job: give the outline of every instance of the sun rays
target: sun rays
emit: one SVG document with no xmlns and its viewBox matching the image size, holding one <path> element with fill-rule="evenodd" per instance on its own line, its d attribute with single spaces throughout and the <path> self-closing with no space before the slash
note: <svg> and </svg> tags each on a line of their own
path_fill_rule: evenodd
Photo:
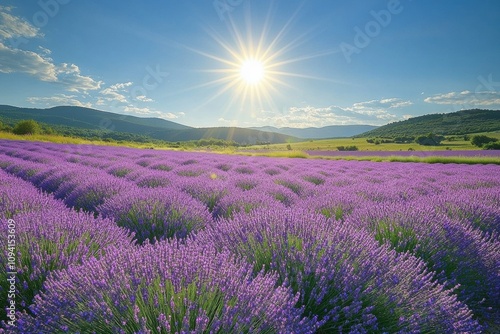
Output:
<svg viewBox="0 0 500 334">
<path fill-rule="evenodd" d="M 206 29 L 207 33 L 213 40 L 220 51 L 216 54 L 190 47 L 186 48 L 212 61 L 217 67 L 199 70 L 202 72 L 210 74 L 213 78 L 194 87 L 189 88 L 189 90 L 209 87 L 217 87 L 216 92 L 206 101 L 202 101 L 200 107 L 204 107 L 214 100 L 224 97 L 227 102 L 224 114 L 231 114 L 231 118 L 238 119 L 238 113 L 243 112 L 257 113 L 266 110 L 279 110 L 275 102 L 277 98 L 284 96 L 281 92 L 285 89 L 297 90 L 301 87 L 295 87 L 289 83 L 291 78 L 300 78 L 310 80 L 333 81 L 329 79 L 294 72 L 290 69 L 296 63 L 331 54 L 333 51 L 319 52 L 312 54 L 305 54 L 298 49 L 311 38 L 311 32 L 317 27 L 313 27 L 290 38 L 293 23 L 301 7 L 299 7 L 283 26 L 271 35 L 271 31 L 272 11 L 270 9 L 263 23 L 256 27 L 252 26 L 249 11 L 244 22 L 244 30 L 240 30 L 241 24 L 237 24 L 233 19 L 229 18 L 227 27 L 231 38 L 223 37 L 214 30 Z"/>
</svg>

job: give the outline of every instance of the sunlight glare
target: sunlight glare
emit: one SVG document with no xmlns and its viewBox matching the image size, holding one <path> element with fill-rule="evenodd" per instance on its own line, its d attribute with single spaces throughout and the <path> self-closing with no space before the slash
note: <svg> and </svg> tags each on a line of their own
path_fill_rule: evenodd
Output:
<svg viewBox="0 0 500 334">
<path fill-rule="evenodd" d="M 206 58 L 217 62 L 219 66 L 199 71 L 218 75 L 214 79 L 189 88 L 185 91 L 213 86 L 218 88 L 216 92 L 203 102 L 199 107 L 203 107 L 227 94 L 228 99 L 224 113 L 232 114 L 232 118 L 239 118 L 233 114 L 243 112 L 257 114 L 265 110 L 280 110 L 275 102 L 283 97 L 283 88 L 298 91 L 298 88 L 290 84 L 285 78 L 300 78 L 334 82 L 336 80 L 291 72 L 289 65 L 303 61 L 332 54 L 338 51 L 327 51 L 294 57 L 290 57 L 290 53 L 296 50 L 305 43 L 314 27 L 288 40 L 286 36 L 290 32 L 292 24 L 300 10 L 301 5 L 287 21 L 273 36 L 269 36 L 273 8 L 270 9 L 264 23 L 260 26 L 260 30 L 254 31 L 251 25 L 247 24 L 243 32 L 239 30 L 235 20 L 229 18 L 228 27 L 232 39 L 226 39 L 214 30 L 206 28 L 208 33 L 220 48 L 220 54 L 213 54 L 184 45 L 184 47 Z"/>
<path fill-rule="evenodd" d="M 240 76 L 243 81 L 250 85 L 255 85 L 261 82 L 264 77 L 265 72 L 264 67 L 262 62 L 254 59 L 250 59 L 243 62 L 240 69 Z"/>
</svg>

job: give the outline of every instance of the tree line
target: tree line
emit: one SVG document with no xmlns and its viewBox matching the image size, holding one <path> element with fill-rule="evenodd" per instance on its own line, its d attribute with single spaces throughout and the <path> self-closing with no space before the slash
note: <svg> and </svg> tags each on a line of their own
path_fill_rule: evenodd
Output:
<svg viewBox="0 0 500 334">
<path fill-rule="evenodd" d="M 117 142 L 117 143 L 130 142 L 163 146 L 175 148 L 190 147 L 232 147 L 243 146 L 232 140 L 226 140 L 214 138 L 204 138 L 197 140 L 171 142 L 157 139 L 142 135 L 113 131 L 86 129 L 81 129 L 65 126 L 61 126 L 57 125 L 53 127 L 31 120 L 21 120 L 14 124 L 6 124 L 0 121 L 0 131 L 13 133 L 17 135 L 25 136 L 34 135 L 55 135 L 67 137 L 80 138 L 92 141 Z"/>
</svg>

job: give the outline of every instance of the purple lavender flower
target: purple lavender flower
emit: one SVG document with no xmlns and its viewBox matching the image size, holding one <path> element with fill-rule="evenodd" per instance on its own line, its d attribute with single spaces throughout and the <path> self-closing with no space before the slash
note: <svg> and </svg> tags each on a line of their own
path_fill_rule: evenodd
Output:
<svg viewBox="0 0 500 334">
<path fill-rule="evenodd" d="M 146 188 L 151 188 L 164 187 L 169 186 L 172 182 L 170 177 L 163 172 L 152 171 L 143 173 L 145 172 L 140 173 L 140 176 L 137 176 L 134 181 L 139 187 Z"/>
<path fill-rule="evenodd" d="M 93 175 L 97 174 L 97 171 L 86 167 L 70 168 L 70 166 L 61 166 L 63 167 L 58 167 L 56 171 L 49 175 L 43 180 L 39 184 L 39 188 L 47 192 L 54 193 L 54 196 L 61 199 L 67 196 L 78 185 L 77 181 L 79 177 L 85 177 L 89 178 Z"/>
<path fill-rule="evenodd" d="M 154 169 L 152 170 L 169 171 L 173 169 L 174 168 L 169 165 L 165 163 L 160 162 L 158 163 L 150 163 L 149 168 Z"/>
<path fill-rule="evenodd" d="M 45 210 L 14 215 L 16 244 L 15 268 L 8 270 L 15 272 L 18 301 L 18 311 L 27 310 L 34 297 L 42 288 L 43 282 L 52 271 L 79 263 L 91 257 L 98 257 L 102 255 L 108 246 L 125 247 L 131 245 L 132 239 L 125 230 L 118 227 L 111 219 L 97 219 L 87 214 L 75 212 L 69 209 L 64 209 L 60 207 L 57 201 L 53 200 L 54 205 L 52 209 L 49 202 Z M 0 245 L 2 252 L 0 259 L 0 305 L 6 305 L 7 278 L 6 280 L 7 257 L 5 253 L 7 249 L 7 219 L 1 218 L 1 226 Z M 0 317 L 5 320 L 5 314 L 2 306 Z"/>
<path fill-rule="evenodd" d="M 19 321 L 19 332 L 91 332 L 96 331 L 114 333 L 179 332 L 266 333 L 270 332 L 289 333 L 314 333 L 316 322 L 301 317 L 302 310 L 293 307 L 297 300 L 286 287 L 276 287 L 276 276 L 259 273 L 252 278 L 252 269 L 250 265 L 234 257 L 227 252 L 218 253 L 211 247 L 205 247 L 191 243 L 185 244 L 160 242 L 153 245 L 149 244 L 137 249 L 124 250 L 120 249 L 112 250 L 99 260 L 92 259 L 81 266 L 55 272 L 45 283 L 45 292 L 37 296 L 32 310 L 35 316 L 23 315 Z"/>
<path fill-rule="evenodd" d="M 139 168 L 141 168 L 137 165 L 132 163 L 126 163 L 123 162 L 119 163 L 113 164 L 105 170 L 109 173 L 114 176 L 119 177 L 123 177 L 130 173 L 130 172 L 134 171 Z"/>
<path fill-rule="evenodd" d="M 212 213 L 215 218 L 233 218 L 234 214 L 241 213 L 247 214 L 252 211 L 264 208 L 278 210 L 286 208 L 281 202 L 270 195 L 257 190 L 251 190 L 243 191 L 238 188 L 235 189 L 229 189 L 228 191 L 230 195 L 225 196 L 218 201 Z"/>
<path fill-rule="evenodd" d="M 22 213 L 38 211 L 42 211 L 48 208 L 52 208 L 56 210 L 61 210 L 65 209 L 64 204 L 47 195 L 42 193 L 32 185 L 16 177 L 7 174 L 3 171 L 0 170 L 0 218 L 11 218 L 17 214 Z"/>
<path fill-rule="evenodd" d="M 96 207 L 104 202 L 108 198 L 119 195 L 125 191 L 132 190 L 135 188 L 135 184 L 126 181 L 106 174 L 97 174 L 89 179 L 81 179 L 77 181 L 77 185 L 64 199 L 64 201 L 67 205 L 76 209 L 82 209 L 85 211 L 96 211 Z"/>
<path fill-rule="evenodd" d="M 104 217 L 113 218 L 118 225 L 126 228 L 134 232 L 137 240 L 141 243 L 148 239 L 151 241 L 175 237 L 184 238 L 190 233 L 211 224 L 212 219 L 207 209 L 200 203 L 178 189 L 165 188 L 161 189 L 138 189 L 131 191 L 121 192 L 119 196 L 115 196 L 109 199 L 96 209 Z"/>
<path fill-rule="evenodd" d="M 214 179 L 207 177 L 203 178 L 192 178 L 180 180 L 177 183 L 180 189 L 186 193 L 190 195 L 195 199 L 205 204 L 209 211 L 212 212 L 214 208 L 221 199 L 228 194 L 227 184 L 222 180 L 216 178 Z"/>
<path fill-rule="evenodd" d="M 296 306 L 305 308 L 305 314 L 312 318 L 317 317 L 322 325 L 320 331 L 333 332 L 358 332 L 375 331 L 404 332 L 437 330 L 441 332 L 452 332 L 456 330 L 479 332 L 480 326 L 472 319 L 470 310 L 441 285 L 434 283 L 432 273 L 427 272 L 423 261 L 409 255 L 400 255 L 378 244 L 369 234 L 348 225 L 329 220 L 320 215 L 290 211 L 263 210 L 237 215 L 231 220 L 222 220 L 208 227 L 195 237 L 199 244 L 212 244 L 221 250 L 227 249 L 253 263 L 255 274 L 261 270 L 278 272 L 279 283 L 289 287 L 301 296 Z"/>
<path fill-rule="evenodd" d="M 371 232 L 380 243 L 387 244 L 399 252 L 410 252 L 419 258 L 424 259 L 429 269 L 438 273 L 439 281 L 451 287 L 459 285 L 455 291 L 460 299 L 473 309 L 477 316 L 487 317 L 491 308 L 496 310 L 500 309 L 500 273 L 498 269 L 500 265 L 500 243 L 497 233 L 485 234 L 471 225 L 463 222 L 451 219 L 437 211 L 430 205 L 418 205 L 411 203 L 366 205 L 366 207 L 358 210 L 347 220 L 347 224 L 364 228 Z M 432 197 L 430 203 L 434 202 Z"/>
</svg>

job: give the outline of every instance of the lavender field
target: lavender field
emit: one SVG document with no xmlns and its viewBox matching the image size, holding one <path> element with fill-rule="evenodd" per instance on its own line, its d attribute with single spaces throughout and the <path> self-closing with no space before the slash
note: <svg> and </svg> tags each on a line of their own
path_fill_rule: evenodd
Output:
<svg viewBox="0 0 500 334">
<path fill-rule="evenodd" d="M 497 332 L 500 323 L 500 166 L 286 159 L 122 148 L 13 141 L 0 141 L 0 217 L 1 221 L 0 294 L 2 328 L 9 333 L 455 333 Z M 15 277 L 14 308 L 11 296 L 11 277 Z M 15 247 L 8 241 L 15 224 Z"/>
</svg>

